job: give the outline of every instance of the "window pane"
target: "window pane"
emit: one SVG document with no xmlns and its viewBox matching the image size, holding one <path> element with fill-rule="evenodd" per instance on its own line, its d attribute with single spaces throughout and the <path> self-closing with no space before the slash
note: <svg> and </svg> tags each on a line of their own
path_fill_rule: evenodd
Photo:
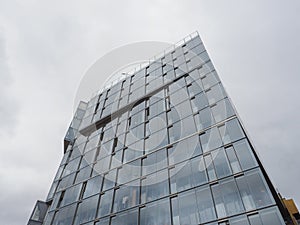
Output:
<svg viewBox="0 0 300 225">
<path fill-rule="evenodd" d="M 97 176 L 87 181 L 87 182 L 85 190 L 83 197 L 84 198 L 91 196 L 95 194 L 100 193 L 101 188 L 102 184 L 102 181 L 103 177 L 101 176 Z"/>
<path fill-rule="evenodd" d="M 197 112 L 202 109 L 203 109 L 208 106 L 208 102 L 207 98 L 204 93 L 199 93 L 201 94 L 198 94 L 192 99 L 191 100 L 193 111 L 193 112 Z"/>
<path fill-rule="evenodd" d="M 127 162 L 139 157 L 143 155 L 144 147 L 144 140 L 142 140 L 134 143 L 124 150 L 124 162 Z"/>
<path fill-rule="evenodd" d="M 191 160 L 192 174 L 193 181 L 192 179 L 193 185 L 194 187 L 199 185 L 202 184 L 206 183 L 208 180 L 205 167 L 204 160 L 202 156 L 200 156 Z"/>
<path fill-rule="evenodd" d="M 196 205 L 196 197 L 195 192 L 196 191 L 192 190 L 191 191 L 180 193 L 177 198 L 173 198 L 172 201 L 173 221 L 177 224 L 198 224 L 199 222 L 199 216 L 198 211 Z"/>
<path fill-rule="evenodd" d="M 223 87 L 219 84 L 216 85 L 212 87 L 208 90 L 207 89 L 206 93 L 208 100 L 209 104 L 213 104 L 222 99 L 225 97 L 225 93 Z"/>
<path fill-rule="evenodd" d="M 95 217 L 97 208 L 94 206 L 97 206 L 99 197 L 99 195 L 97 195 L 92 197 L 91 197 L 84 200 L 80 203 L 79 203 L 77 211 L 74 222 L 74 225 L 78 225 L 89 221 L 94 219 Z"/>
<path fill-rule="evenodd" d="M 197 128 L 199 131 L 204 129 L 207 128 L 215 123 L 215 122 L 210 109 L 209 107 L 206 108 L 200 111 L 199 112 L 195 117 L 196 122 L 197 126 Z"/>
<path fill-rule="evenodd" d="M 235 150 L 241 166 L 243 170 L 246 170 L 254 167 L 257 166 L 257 163 L 255 159 L 251 148 L 246 139 L 244 139 L 233 144 Z"/>
<path fill-rule="evenodd" d="M 181 141 L 175 145 L 173 145 L 173 147 L 168 149 L 168 154 L 169 164 L 172 165 L 186 160 L 191 158 L 193 156 L 199 154 L 200 147 L 199 144 L 199 140 L 198 135 L 196 135 Z"/>
<path fill-rule="evenodd" d="M 76 206 L 78 204 L 74 204 L 62 208 L 56 213 L 54 219 L 52 223 L 52 225 L 72 224 L 73 219 L 74 217 Z"/>
<path fill-rule="evenodd" d="M 218 184 L 212 186 L 212 190 L 216 206 L 217 214 L 218 214 L 218 218 L 223 218 L 221 217 L 229 216 L 240 213 L 244 211 L 242 201 L 240 197 L 239 192 L 233 179 L 228 179 L 224 180 Z"/>
<path fill-rule="evenodd" d="M 152 152 L 152 151 L 164 146 L 168 144 L 168 137 L 166 128 L 161 130 L 155 133 L 150 135 L 145 141 L 145 152 L 148 153 Z"/>
<path fill-rule="evenodd" d="M 210 73 L 205 75 L 201 80 L 202 80 L 203 86 L 206 90 L 207 89 L 211 87 L 219 82 L 219 79 L 216 73 L 216 71 L 214 71 Z"/>
<path fill-rule="evenodd" d="M 157 201 L 150 204 L 147 204 L 146 207 L 142 208 L 141 207 L 140 216 L 140 224 L 146 224 L 144 225 L 151 224 L 158 224 L 171 225 L 171 216 L 170 212 L 169 199 L 162 199 L 164 200 Z"/>
<path fill-rule="evenodd" d="M 65 176 L 77 170 L 78 167 L 81 159 L 81 157 L 79 157 L 71 161 L 67 164 L 65 168 L 62 176 Z"/>
<path fill-rule="evenodd" d="M 81 169 L 77 174 L 76 178 L 75 183 L 78 183 L 83 181 L 87 179 L 91 176 L 92 169 L 91 166 L 87 166 L 87 167 Z"/>
<path fill-rule="evenodd" d="M 180 118 L 182 119 L 192 114 L 192 111 L 190 101 L 187 101 L 183 102 L 179 104 L 176 107 L 175 105 L 175 110 L 177 110 L 177 114 L 178 112 Z"/>
<path fill-rule="evenodd" d="M 191 188 L 193 184 L 191 173 L 192 175 L 192 170 L 191 166 L 190 161 L 188 161 L 176 165 L 175 168 L 171 169 L 170 172 L 170 178 L 171 188 L 171 192 L 174 193 Z"/>
<path fill-rule="evenodd" d="M 228 161 L 223 148 L 216 150 L 212 152 L 212 156 L 214 163 L 214 164 L 216 171 L 217 177 L 220 178 L 231 175 L 232 174 L 231 171 Z"/>
<path fill-rule="evenodd" d="M 220 133 L 222 137 L 223 143 L 225 144 L 229 144 L 227 143 L 233 142 L 240 139 L 244 137 L 244 134 L 237 119 L 233 119 L 225 123 L 225 125 L 219 127 Z"/>
<path fill-rule="evenodd" d="M 60 206 L 63 206 L 74 202 L 78 200 L 80 194 L 81 188 L 81 184 L 74 186 L 66 190 L 63 198 L 61 202 Z"/>
<path fill-rule="evenodd" d="M 229 219 L 230 223 L 230 225 L 250 225 L 246 216 L 239 216 L 237 217 L 236 217 Z"/>
<path fill-rule="evenodd" d="M 123 213 L 118 214 L 114 217 L 112 219 L 111 225 L 138 225 L 138 210 L 136 207 L 136 209 L 128 211 L 127 211 Z M 105 224 L 106 225 L 110 223 Z"/>
<path fill-rule="evenodd" d="M 204 152 L 206 152 L 217 148 L 221 146 L 222 144 L 221 138 L 219 133 L 218 129 L 214 127 L 214 128 L 211 129 L 200 135 L 200 139 L 203 151 Z"/>
<path fill-rule="evenodd" d="M 275 208 L 266 209 L 262 210 L 260 214 L 261 214 L 261 217 L 263 224 L 282 225 L 286 224 L 283 222 L 281 215 L 278 210 L 278 209 L 274 207 Z"/>
<path fill-rule="evenodd" d="M 241 168 L 234 149 L 232 146 L 230 147 L 225 148 L 225 151 L 229 160 L 230 165 L 233 172 L 234 173 L 236 173 L 241 172 Z"/>
<path fill-rule="evenodd" d="M 193 116 L 190 116 L 186 118 L 181 121 L 181 136 L 182 138 L 187 136 L 196 132 L 196 129 L 194 120 Z"/>
<path fill-rule="evenodd" d="M 234 111 L 231 105 L 231 104 L 227 98 L 226 99 L 219 101 L 216 105 L 211 108 L 212 110 L 213 115 L 217 123 L 222 121 L 234 115 Z"/>
<path fill-rule="evenodd" d="M 166 167 L 167 167 L 167 156 L 166 149 L 162 149 L 160 150 L 155 152 L 151 154 L 147 155 L 147 157 L 142 159 L 142 175 L 146 175 L 157 171 Z"/>
<path fill-rule="evenodd" d="M 205 165 L 205 166 L 207 170 L 209 180 L 212 181 L 217 179 L 213 163 L 213 161 L 210 154 L 205 156 L 204 155 Z"/>
<path fill-rule="evenodd" d="M 111 188 L 115 186 L 116 176 L 116 169 L 109 171 L 108 173 L 104 175 L 103 186 L 102 191 L 104 191 Z"/>
<path fill-rule="evenodd" d="M 189 97 L 188 93 L 186 88 L 184 88 L 186 87 L 182 88 L 177 91 L 170 94 L 170 101 L 172 105 L 176 105 L 182 102 L 187 100 Z"/>
<path fill-rule="evenodd" d="M 273 204 L 274 202 L 272 199 L 271 194 L 267 187 L 267 186 L 258 170 L 254 170 L 256 171 L 251 171 L 247 173 L 246 173 L 244 177 L 240 177 L 237 180 L 244 203 L 246 208 L 248 207 L 248 209 L 253 209 L 254 207 L 259 208 L 267 206 Z"/>
<path fill-rule="evenodd" d="M 164 170 L 153 174 L 148 176 L 144 179 L 142 181 L 142 186 L 141 193 L 142 191 L 141 198 L 141 202 L 143 203 L 151 201 L 167 195 L 169 194 L 168 172 L 169 171 L 165 170 Z"/>
<path fill-rule="evenodd" d="M 129 208 L 134 206 L 138 204 L 139 202 L 139 186 L 140 182 L 139 180 L 137 181 L 120 186 L 120 188 L 116 190 L 115 194 L 114 207 L 114 212 L 115 212 Z"/>
<path fill-rule="evenodd" d="M 113 196 L 113 191 L 115 190 L 111 190 L 106 192 L 100 196 L 100 202 L 98 212 L 98 217 L 101 217 L 106 215 L 110 213 L 111 211 L 112 202 Z"/>
<path fill-rule="evenodd" d="M 156 132 L 164 128 L 166 128 L 167 124 L 166 115 L 167 114 L 163 113 L 153 118 L 149 119 L 149 130 L 147 130 L 147 134 L 151 134 Z"/>
<path fill-rule="evenodd" d="M 196 189 L 197 204 L 199 212 L 200 220 L 201 223 L 203 223 L 216 219 L 216 217 L 214 205 L 210 189 L 209 187 L 203 187 Z"/>
<path fill-rule="evenodd" d="M 127 164 L 125 164 L 119 169 L 118 174 L 118 184 L 121 184 L 126 183 L 135 179 L 139 178 L 141 174 L 141 160 L 139 159 L 134 161 L 133 161 Z"/>
</svg>

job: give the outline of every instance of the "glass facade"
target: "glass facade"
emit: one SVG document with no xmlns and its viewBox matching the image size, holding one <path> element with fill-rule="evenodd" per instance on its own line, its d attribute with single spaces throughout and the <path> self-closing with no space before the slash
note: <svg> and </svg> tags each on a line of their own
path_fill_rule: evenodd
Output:
<svg viewBox="0 0 300 225">
<path fill-rule="evenodd" d="M 77 124 L 77 131 L 65 146 L 65 152 L 46 201 L 49 206 L 43 225 L 117 225 L 192 224 L 279 225 L 285 224 L 265 176 L 251 144 L 229 99 L 199 36 L 194 36 L 163 56 L 111 87 L 104 90 L 87 103 L 84 112 Z"/>
</svg>

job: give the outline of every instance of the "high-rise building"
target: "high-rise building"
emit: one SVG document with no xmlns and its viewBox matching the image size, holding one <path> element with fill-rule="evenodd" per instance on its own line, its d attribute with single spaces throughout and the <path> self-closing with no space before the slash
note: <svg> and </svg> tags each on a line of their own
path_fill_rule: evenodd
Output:
<svg viewBox="0 0 300 225">
<path fill-rule="evenodd" d="M 284 212 L 281 202 L 260 161 L 226 92 L 198 34 L 189 36 L 159 57 L 112 85 L 103 89 L 87 103 L 81 102 L 75 114 L 64 141 L 64 155 L 45 202 L 38 202 L 28 224 L 59 225 L 165 225 L 169 224 L 242 225 L 283 225 L 289 219 Z"/>
</svg>

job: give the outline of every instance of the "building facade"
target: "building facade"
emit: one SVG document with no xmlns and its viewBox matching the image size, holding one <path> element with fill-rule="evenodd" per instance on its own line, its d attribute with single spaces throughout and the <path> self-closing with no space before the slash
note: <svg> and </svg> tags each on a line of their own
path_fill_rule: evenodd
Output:
<svg viewBox="0 0 300 225">
<path fill-rule="evenodd" d="M 225 90 L 201 40 L 198 35 L 190 35 L 160 57 L 113 85 L 102 90 L 87 103 L 80 102 L 64 141 L 64 155 L 46 200 L 47 209 L 41 210 L 36 206 L 32 216 L 29 224 L 57 225 L 167 225 L 191 224 L 220 225 L 283 225 L 287 221 L 282 210 L 281 202 L 265 171 Z"/>
</svg>

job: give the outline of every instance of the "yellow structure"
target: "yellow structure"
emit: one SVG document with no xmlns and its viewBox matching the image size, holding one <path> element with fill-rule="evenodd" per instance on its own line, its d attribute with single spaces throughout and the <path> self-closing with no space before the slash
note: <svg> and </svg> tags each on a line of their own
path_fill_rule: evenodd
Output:
<svg viewBox="0 0 300 225">
<path fill-rule="evenodd" d="M 284 207 L 285 207 L 289 214 L 292 221 L 293 222 L 288 225 L 299 225 L 300 219 L 300 215 L 296 205 L 293 199 L 289 199 L 283 198 L 279 193 L 279 196 L 282 202 Z"/>
</svg>

